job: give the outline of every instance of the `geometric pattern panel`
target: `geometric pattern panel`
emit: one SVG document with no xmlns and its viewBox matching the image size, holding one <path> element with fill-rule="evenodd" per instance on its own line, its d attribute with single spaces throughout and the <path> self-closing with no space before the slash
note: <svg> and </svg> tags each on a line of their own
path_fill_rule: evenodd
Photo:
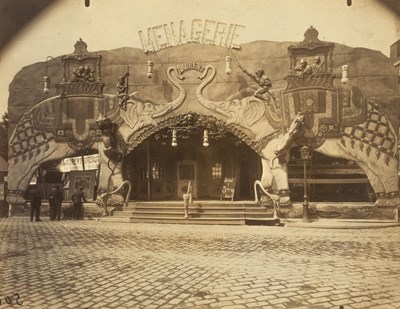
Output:
<svg viewBox="0 0 400 309">
<path fill-rule="evenodd" d="M 10 141 L 9 154 L 10 159 L 21 156 L 22 154 L 22 160 L 24 161 L 28 158 L 39 155 L 42 150 L 47 151 L 48 143 L 55 138 L 52 133 L 41 131 L 36 130 L 33 125 L 32 113 L 28 112 L 23 117 L 18 124 L 12 137 Z"/>
<path fill-rule="evenodd" d="M 378 105 L 370 102 L 370 109 L 367 115 L 367 120 L 363 124 L 345 128 L 342 135 L 348 137 L 351 141 L 352 147 L 356 141 L 360 142 L 360 148 L 364 149 L 368 152 L 370 151 L 370 147 L 373 147 L 393 158 L 397 150 L 397 138 L 395 132 L 393 132 L 391 124 L 385 114 L 384 114 L 378 109 Z"/>
</svg>

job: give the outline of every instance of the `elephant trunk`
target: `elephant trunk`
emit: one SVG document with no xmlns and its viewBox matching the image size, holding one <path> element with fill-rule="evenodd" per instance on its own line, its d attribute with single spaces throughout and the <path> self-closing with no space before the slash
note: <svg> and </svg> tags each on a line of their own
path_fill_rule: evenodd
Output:
<svg viewBox="0 0 400 309">
<path fill-rule="evenodd" d="M 198 100 L 202 106 L 206 108 L 214 111 L 226 117 L 231 117 L 231 115 L 220 108 L 217 106 L 219 106 L 224 102 L 222 101 L 213 101 L 205 98 L 202 94 L 202 92 L 206 85 L 208 85 L 214 78 L 216 74 L 215 68 L 209 65 L 207 65 L 204 72 L 202 76 L 198 78 L 201 79 L 205 78 L 207 74 L 209 69 L 212 71 L 211 75 L 202 82 L 199 86 L 196 91 L 196 95 Z"/>
<path fill-rule="evenodd" d="M 173 101 L 168 104 L 168 107 L 161 111 L 157 113 L 152 114 L 153 119 L 162 117 L 171 111 L 176 109 L 180 106 L 181 106 L 185 99 L 186 95 L 186 91 L 184 87 L 172 76 L 171 71 L 176 71 L 176 67 L 169 67 L 167 71 L 167 76 L 170 81 L 175 87 L 179 89 L 179 96 Z"/>
</svg>

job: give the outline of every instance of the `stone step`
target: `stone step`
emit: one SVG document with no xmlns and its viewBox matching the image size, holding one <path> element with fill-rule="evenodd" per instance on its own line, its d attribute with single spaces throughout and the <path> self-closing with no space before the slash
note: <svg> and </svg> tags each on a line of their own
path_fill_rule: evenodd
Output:
<svg viewBox="0 0 400 309">
<path fill-rule="evenodd" d="M 189 212 L 188 215 L 191 218 L 245 218 L 245 214 L 243 213 L 231 213 L 227 212 L 215 213 L 197 213 Z M 182 212 L 158 213 L 134 212 L 132 217 L 136 218 L 137 217 L 172 217 L 176 218 L 183 217 L 184 213 Z"/>
<path fill-rule="evenodd" d="M 269 216 L 274 213 L 271 211 L 262 211 L 258 210 L 250 211 L 231 212 L 226 210 L 220 211 L 205 211 L 201 212 L 193 211 L 189 210 L 188 213 L 192 215 L 220 216 L 226 215 L 233 216 Z M 130 216 L 134 214 L 153 215 L 157 215 L 161 216 L 170 215 L 179 216 L 184 214 L 184 210 L 176 211 L 164 211 L 160 212 L 154 211 L 141 210 L 139 211 L 115 211 L 113 216 L 118 216 L 125 217 Z"/>
<path fill-rule="evenodd" d="M 193 201 L 190 207 L 196 208 L 200 207 L 201 208 L 228 208 L 226 207 L 235 208 L 241 208 L 255 206 L 259 206 L 259 204 L 250 201 L 246 202 L 240 201 L 242 202 L 210 201 Z M 128 202 L 128 206 L 125 208 L 168 208 L 175 207 L 180 208 L 184 207 L 183 201 L 173 201 L 151 202 L 136 202 L 132 201 Z"/>
<path fill-rule="evenodd" d="M 137 217 L 139 218 L 131 218 L 129 222 L 136 223 L 146 223 L 169 224 L 193 224 L 216 225 L 245 225 L 245 219 L 223 218 L 211 218 L 207 219 L 199 218 L 190 218 L 186 219 L 182 217 L 183 218 L 160 217 L 147 218 L 143 218 Z"/>
<path fill-rule="evenodd" d="M 194 201 L 189 208 L 188 218 L 184 218 L 184 206 L 182 201 L 163 201 L 141 202 L 133 201 L 129 202 L 127 207 L 120 208 L 112 213 L 115 221 L 126 222 L 127 219 L 130 222 L 156 223 L 191 224 L 245 224 L 247 220 L 250 224 L 252 223 L 261 225 L 266 224 L 272 224 L 268 221 L 272 220 L 273 212 L 272 208 L 267 209 L 253 202 L 249 201 L 234 202 L 230 201 L 215 201 Z"/>
</svg>

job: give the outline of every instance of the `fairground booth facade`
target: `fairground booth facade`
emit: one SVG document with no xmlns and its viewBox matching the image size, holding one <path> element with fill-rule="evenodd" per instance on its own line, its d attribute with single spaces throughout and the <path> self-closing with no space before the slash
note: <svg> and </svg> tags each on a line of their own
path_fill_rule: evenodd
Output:
<svg viewBox="0 0 400 309">
<path fill-rule="evenodd" d="M 318 30 L 311 26 L 297 42 L 281 42 L 259 41 L 236 45 L 242 26 L 207 20 L 192 20 L 185 29 L 185 23 L 158 26 L 139 33 L 144 49 L 130 48 L 91 52 L 89 43 L 81 39 L 71 43 L 71 53 L 61 56 L 48 56 L 43 62 L 24 67 L 15 77 L 10 86 L 9 111 L 12 135 L 9 142 L 9 167 L 7 200 L 14 207 L 24 204 L 26 191 L 31 183 L 38 183 L 45 200 L 53 184 L 63 185 L 67 196 L 77 187 L 83 186 L 87 197 L 98 201 L 100 208 L 120 195 L 122 205 L 127 201 L 179 201 L 188 193 L 193 201 L 272 201 L 290 216 L 302 216 L 294 210 L 295 202 L 310 201 L 343 207 L 313 213 L 345 218 L 344 212 L 352 213 L 351 202 L 361 202 L 357 212 L 392 219 L 399 203 L 397 142 L 399 98 L 397 72 L 390 60 L 379 52 L 363 48 L 354 48 L 318 39 Z"/>
</svg>

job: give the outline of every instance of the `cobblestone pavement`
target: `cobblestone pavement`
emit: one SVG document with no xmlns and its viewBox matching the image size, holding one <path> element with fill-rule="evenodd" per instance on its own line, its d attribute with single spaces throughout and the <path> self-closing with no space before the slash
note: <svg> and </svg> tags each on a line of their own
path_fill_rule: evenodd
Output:
<svg viewBox="0 0 400 309">
<path fill-rule="evenodd" d="M 375 229 L 338 230 L 285 227 L 237 226 L 207 226 L 107 223 L 96 221 L 47 221 L 30 223 L 28 218 L 2 218 L 0 222 L 0 234 L 2 242 L 0 249 L 0 308 L 201 308 L 338 308 L 342 305 L 346 308 L 400 308 L 400 227 Z"/>
</svg>

